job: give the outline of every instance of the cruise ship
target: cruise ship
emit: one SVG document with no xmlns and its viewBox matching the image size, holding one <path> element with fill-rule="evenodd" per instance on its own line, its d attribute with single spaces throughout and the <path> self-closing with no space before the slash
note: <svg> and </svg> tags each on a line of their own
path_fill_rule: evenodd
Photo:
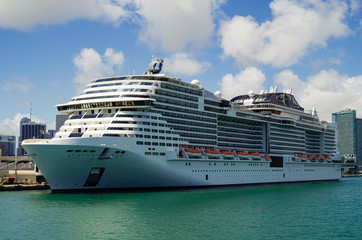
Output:
<svg viewBox="0 0 362 240">
<path fill-rule="evenodd" d="M 155 58 L 145 74 L 97 79 L 91 82 L 80 95 L 72 98 L 68 103 L 56 105 L 59 112 L 68 114 L 68 118 L 53 139 L 47 140 L 34 139 L 24 140 L 22 145 L 42 172 L 53 191 L 111 190 L 116 189 L 132 190 L 150 189 L 211 187 L 236 185 L 325 181 L 334 181 L 341 178 L 341 163 L 336 144 L 336 129 L 325 122 L 319 120 L 315 111 L 308 113 L 298 104 L 290 89 L 279 93 L 275 87 L 257 94 L 250 92 L 244 95 L 237 96 L 230 100 L 223 99 L 220 92 L 212 93 L 203 88 L 198 80 L 194 80 L 190 83 L 184 82 L 179 78 L 171 77 L 161 73 L 163 60 Z"/>
</svg>

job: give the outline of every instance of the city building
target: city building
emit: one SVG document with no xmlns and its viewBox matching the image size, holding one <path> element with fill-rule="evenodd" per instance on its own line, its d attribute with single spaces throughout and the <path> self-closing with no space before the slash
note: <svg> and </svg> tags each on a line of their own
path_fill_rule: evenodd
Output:
<svg viewBox="0 0 362 240">
<path fill-rule="evenodd" d="M 53 138 L 55 136 L 56 130 L 52 129 L 49 129 L 47 133 L 47 134 L 46 138 L 49 139 Z"/>
<path fill-rule="evenodd" d="M 16 144 L 16 137 L 14 136 L 0 135 L 0 152 L 1 152 L 0 156 L 15 156 Z"/>
<path fill-rule="evenodd" d="M 29 119 L 31 118 L 23 117 L 20 122 L 19 129 L 20 127 L 20 131 L 18 139 L 18 143 L 17 154 L 18 156 L 22 156 L 23 151 L 21 145 L 22 140 L 21 136 L 23 135 L 22 132 L 22 128 L 21 126 L 26 123 L 28 123 L 32 120 Z"/>
<path fill-rule="evenodd" d="M 346 109 L 332 114 L 332 122 L 337 124 L 338 132 L 338 147 L 341 154 L 346 154 L 350 155 L 352 154 L 356 156 L 357 164 L 362 166 L 362 119 L 356 118 L 356 110 Z"/>
<path fill-rule="evenodd" d="M 26 139 L 34 139 L 32 138 L 38 139 L 42 139 L 46 138 L 46 124 L 44 123 L 37 123 L 33 122 L 28 118 L 23 118 L 20 122 L 20 132 L 19 141 L 18 152 L 18 156 L 22 156 L 26 154 L 24 150 L 21 146 L 21 142 Z"/>
</svg>

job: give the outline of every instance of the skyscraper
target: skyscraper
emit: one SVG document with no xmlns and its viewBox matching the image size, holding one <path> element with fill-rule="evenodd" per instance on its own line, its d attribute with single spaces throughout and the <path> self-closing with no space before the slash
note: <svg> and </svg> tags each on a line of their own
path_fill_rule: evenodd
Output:
<svg viewBox="0 0 362 240">
<path fill-rule="evenodd" d="M 19 136 L 22 136 L 22 127 L 21 127 L 23 124 L 31 122 L 30 118 L 24 117 L 23 117 L 20 122 L 20 132 Z"/>
<path fill-rule="evenodd" d="M 24 140 L 29 139 L 34 139 L 32 138 L 39 139 L 43 139 L 45 138 L 46 130 L 46 124 L 44 123 L 37 123 L 29 121 L 25 120 L 25 118 L 23 118 L 20 123 L 20 133 L 19 140 L 18 155 L 25 155 L 25 151 L 24 150 L 21 146 L 21 142 Z"/>
<path fill-rule="evenodd" d="M 18 142 L 17 155 L 20 156 L 24 155 L 23 150 L 21 146 L 21 144 L 22 140 L 23 140 L 21 136 L 23 135 L 22 132 L 22 125 L 26 123 L 28 123 L 32 120 L 29 119 L 31 118 L 23 117 L 20 122 L 19 129 L 20 129 L 19 133 Z"/>
<path fill-rule="evenodd" d="M 339 151 L 343 154 L 354 154 L 356 157 L 358 166 L 362 164 L 362 119 L 356 118 L 356 110 L 346 109 L 332 114 L 332 121 L 337 122 L 338 134 L 338 143 Z"/>
<path fill-rule="evenodd" d="M 358 118 L 356 120 L 356 152 L 358 163 L 358 165 L 362 165 L 362 119 Z"/>
<path fill-rule="evenodd" d="M 0 135 L 0 143 L 1 155 L 4 156 L 15 156 L 15 155 L 16 137 L 14 136 Z"/>
</svg>

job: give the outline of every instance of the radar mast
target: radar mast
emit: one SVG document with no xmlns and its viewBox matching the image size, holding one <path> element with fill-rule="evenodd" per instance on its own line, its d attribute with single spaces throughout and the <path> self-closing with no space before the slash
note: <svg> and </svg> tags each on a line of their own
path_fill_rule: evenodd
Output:
<svg viewBox="0 0 362 240">
<path fill-rule="evenodd" d="M 161 72 L 163 64 L 163 59 L 158 58 L 154 58 L 151 62 L 149 67 L 148 70 L 148 74 L 157 74 Z"/>
</svg>

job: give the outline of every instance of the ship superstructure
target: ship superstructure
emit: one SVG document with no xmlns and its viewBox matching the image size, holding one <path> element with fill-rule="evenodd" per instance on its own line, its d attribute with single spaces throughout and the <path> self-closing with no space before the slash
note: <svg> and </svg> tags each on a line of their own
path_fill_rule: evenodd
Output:
<svg viewBox="0 0 362 240">
<path fill-rule="evenodd" d="M 290 182 L 330 180 L 336 180 L 341 177 L 340 168 L 336 152 L 336 129 L 325 122 L 321 122 L 315 114 L 305 113 L 289 90 L 281 93 L 273 89 L 269 93 L 265 91 L 259 94 L 251 93 L 235 97 L 229 101 L 222 98 L 220 93 L 212 93 L 204 89 L 197 80 L 187 83 L 178 78 L 169 77 L 161 73 L 163 61 L 155 58 L 146 74 L 99 79 L 92 81 L 80 95 L 73 98 L 66 104 L 57 105 L 58 111 L 70 116 L 53 139 L 45 141 L 25 140 L 23 146 L 39 167 L 53 190 L 90 190 L 88 189 L 188 187 Z"/>
</svg>

